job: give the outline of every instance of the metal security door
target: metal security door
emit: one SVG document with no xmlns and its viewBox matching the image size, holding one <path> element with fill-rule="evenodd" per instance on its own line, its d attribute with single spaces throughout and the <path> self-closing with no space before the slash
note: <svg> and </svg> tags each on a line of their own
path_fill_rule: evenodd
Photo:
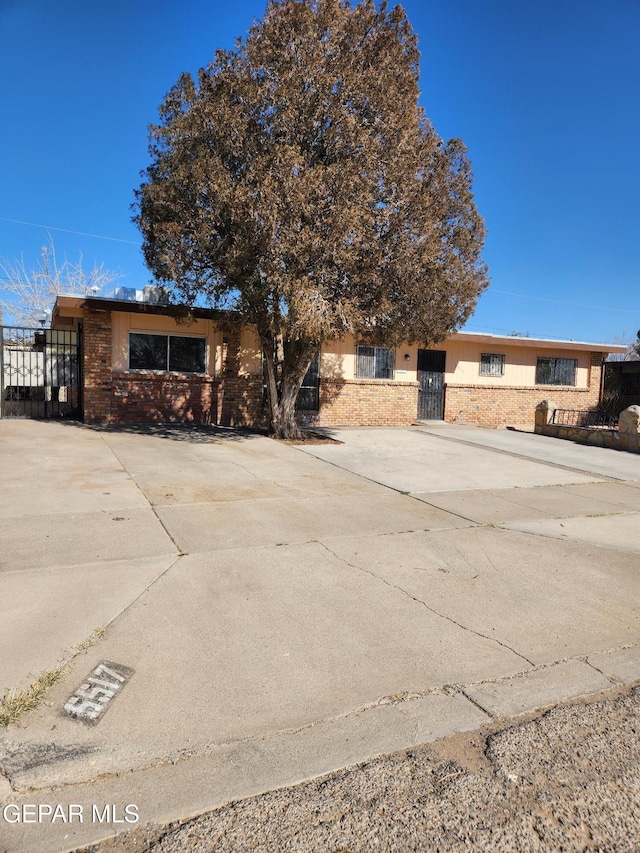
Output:
<svg viewBox="0 0 640 853">
<path fill-rule="evenodd" d="M 81 413 L 80 346 L 80 331 L 72 331 L 3 326 L 0 330 L 0 413 L 2 417 L 46 418 L 79 418 Z"/>
<path fill-rule="evenodd" d="M 443 419 L 444 413 L 444 379 L 446 352 L 420 349 L 418 353 L 418 379 L 419 383 L 418 406 L 418 419 L 423 420 L 433 419 L 438 420 Z"/>
</svg>

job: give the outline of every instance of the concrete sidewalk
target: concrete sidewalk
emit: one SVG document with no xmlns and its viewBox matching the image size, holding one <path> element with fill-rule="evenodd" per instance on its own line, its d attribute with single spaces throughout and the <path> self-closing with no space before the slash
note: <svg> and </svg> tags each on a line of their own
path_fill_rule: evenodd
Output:
<svg viewBox="0 0 640 853">
<path fill-rule="evenodd" d="M 4 479 L 0 520 L 4 557 L 0 569 L 0 686 L 24 688 L 100 627 L 108 626 L 103 638 L 76 657 L 44 703 L 0 735 L 0 801 L 84 805 L 137 805 L 141 822 L 177 820 L 233 799 L 287 784 L 449 733 L 640 678 L 640 525 L 640 458 L 530 435 L 444 427 L 331 431 L 343 444 L 291 447 L 261 436 L 207 428 L 96 431 L 69 424 L 0 421 L 0 458 Z M 66 851 L 129 827 L 117 822 L 9 824 L 0 818 L 0 850 Z M 63 705 L 101 661 L 134 671 L 95 726 L 65 716 Z"/>
</svg>

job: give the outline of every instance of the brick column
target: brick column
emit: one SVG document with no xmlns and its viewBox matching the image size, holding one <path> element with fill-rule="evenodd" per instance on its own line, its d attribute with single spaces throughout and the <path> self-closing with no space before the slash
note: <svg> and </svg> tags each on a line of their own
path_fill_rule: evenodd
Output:
<svg viewBox="0 0 640 853">
<path fill-rule="evenodd" d="M 85 424 L 106 424 L 110 422 L 111 416 L 112 372 L 112 328 L 111 311 L 83 308 L 83 411 Z"/>
<path fill-rule="evenodd" d="M 603 387 L 603 354 L 600 352 L 592 352 L 590 355 L 590 362 L 588 382 L 590 393 L 590 405 L 593 407 L 600 405 L 602 401 Z"/>
</svg>

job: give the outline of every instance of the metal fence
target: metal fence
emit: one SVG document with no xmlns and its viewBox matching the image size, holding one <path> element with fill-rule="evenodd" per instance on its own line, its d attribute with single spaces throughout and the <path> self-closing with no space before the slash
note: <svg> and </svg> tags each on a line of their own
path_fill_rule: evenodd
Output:
<svg viewBox="0 0 640 853">
<path fill-rule="evenodd" d="M 579 427 L 597 427 L 613 429 L 617 428 L 618 422 L 618 417 L 601 411 L 556 409 L 551 422 L 554 424 Z"/>
<path fill-rule="evenodd" d="M 7 417 L 50 418 L 79 417 L 81 408 L 80 351 L 80 332 L 73 331 L 0 326 L 0 416 Z"/>
</svg>

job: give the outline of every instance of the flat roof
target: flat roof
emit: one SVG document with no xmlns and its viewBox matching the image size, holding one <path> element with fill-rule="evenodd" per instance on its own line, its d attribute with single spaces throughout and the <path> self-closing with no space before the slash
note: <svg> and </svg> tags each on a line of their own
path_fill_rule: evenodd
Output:
<svg viewBox="0 0 640 853">
<path fill-rule="evenodd" d="M 97 310 L 149 314 L 154 314 L 163 316 L 180 317 L 189 313 L 197 319 L 216 319 L 233 318 L 234 311 L 209 308 L 190 308 L 184 305 L 163 304 L 130 300 L 121 300 L 103 297 L 62 294 L 57 296 L 52 317 L 65 313 L 59 309 L 78 310 L 85 307 Z"/>
<path fill-rule="evenodd" d="M 452 334 L 448 339 L 480 343 L 486 343 L 504 346 L 516 346 L 527 347 L 534 346 L 538 348 L 557 348 L 605 352 L 610 353 L 623 353 L 627 351 L 627 346 L 618 344 L 598 342 L 588 342 L 558 339 L 535 338 L 526 336 L 512 335 L 499 335 L 461 331 Z"/>
<path fill-rule="evenodd" d="M 61 294 L 57 297 L 52 316 L 60 315 L 60 308 L 73 309 L 77 310 L 86 307 L 96 310 L 109 310 L 123 312 L 151 314 L 174 317 L 183 315 L 188 311 L 197 319 L 221 319 L 233 317 L 234 312 L 219 309 L 195 308 L 190 309 L 186 306 L 161 304 L 129 300 L 120 300 L 103 297 Z M 628 350 L 626 345 L 598 342 L 588 342 L 528 337 L 513 335 L 498 335 L 483 333 L 460 331 L 452 334 L 445 340 L 479 343 L 484 343 L 498 347 L 503 346 L 530 347 L 534 346 L 538 349 L 561 349 L 610 353 L 624 353 Z"/>
</svg>

